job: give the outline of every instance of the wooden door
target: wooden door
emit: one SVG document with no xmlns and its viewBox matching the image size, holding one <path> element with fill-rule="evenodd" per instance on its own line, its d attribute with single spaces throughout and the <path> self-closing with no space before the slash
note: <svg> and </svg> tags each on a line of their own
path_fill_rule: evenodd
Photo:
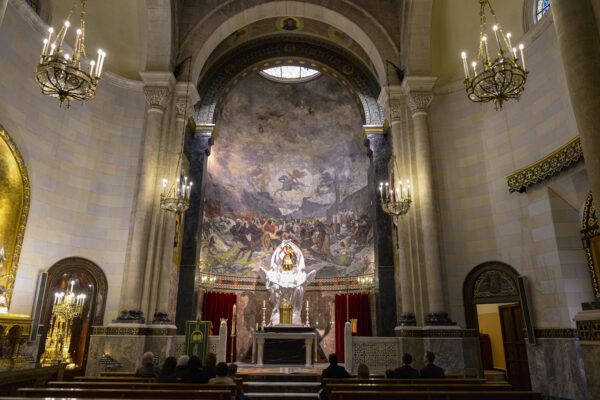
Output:
<svg viewBox="0 0 600 400">
<path fill-rule="evenodd" d="M 510 382 L 516 390 L 531 390 L 530 378 L 522 318 L 520 304 L 508 304 L 510 305 L 500 306 L 499 310 L 503 341 L 506 361 L 507 375 Z"/>
</svg>

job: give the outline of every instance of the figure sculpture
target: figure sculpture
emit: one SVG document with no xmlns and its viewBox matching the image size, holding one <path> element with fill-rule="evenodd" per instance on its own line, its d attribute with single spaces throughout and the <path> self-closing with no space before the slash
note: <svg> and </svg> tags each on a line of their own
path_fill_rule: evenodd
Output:
<svg viewBox="0 0 600 400">
<path fill-rule="evenodd" d="M 274 325 L 280 325 L 280 306 L 282 302 L 287 300 L 292 306 L 292 325 L 302 325 L 301 316 L 303 297 L 305 288 L 315 277 L 317 271 L 305 272 L 305 268 L 304 257 L 299 247 L 290 240 L 283 240 L 281 244 L 276 248 L 271 258 L 271 264 L 269 269 L 259 267 L 259 274 L 266 283 L 266 287 L 270 294 L 270 303 L 273 307 L 270 319 L 269 321 Z"/>
</svg>

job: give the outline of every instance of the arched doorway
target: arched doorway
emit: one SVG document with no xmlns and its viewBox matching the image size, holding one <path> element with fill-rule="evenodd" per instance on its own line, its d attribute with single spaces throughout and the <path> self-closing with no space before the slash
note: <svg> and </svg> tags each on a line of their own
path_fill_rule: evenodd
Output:
<svg viewBox="0 0 600 400">
<path fill-rule="evenodd" d="M 518 272 L 510 266 L 497 260 L 480 264 L 472 270 L 465 279 L 463 287 L 463 296 L 467 329 L 479 329 L 481 337 L 482 362 L 491 375 L 494 371 L 505 370 L 508 381 L 517 389 L 530 390 L 531 387 L 520 300 L 517 283 Z"/>
<path fill-rule="evenodd" d="M 54 293 L 64 291 L 73 281 L 73 292 L 86 295 L 81 317 L 75 319 L 73 323 L 72 336 L 70 351 L 73 361 L 80 368 L 84 370 L 87 359 L 87 348 L 89 344 L 89 338 L 92 326 L 103 324 L 107 292 L 107 282 L 105 274 L 100 267 L 91 261 L 80 257 L 71 257 L 60 260 L 48 269 L 48 281 L 45 291 L 40 322 L 44 327 L 38 358 L 44 353 L 46 337 L 51 318 Z"/>
</svg>

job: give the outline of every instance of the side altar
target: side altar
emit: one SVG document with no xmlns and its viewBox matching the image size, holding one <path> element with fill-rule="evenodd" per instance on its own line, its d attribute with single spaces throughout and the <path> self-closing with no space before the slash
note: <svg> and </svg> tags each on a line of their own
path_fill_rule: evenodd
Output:
<svg viewBox="0 0 600 400">
<path fill-rule="evenodd" d="M 314 361 L 317 347 L 317 335 L 315 330 L 308 325 L 309 304 L 307 300 L 306 305 L 306 323 L 302 324 L 301 315 L 305 288 L 315 277 L 316 271 L 306 272 L 304 257 L 300 248 L 290 240 L 285 240 L 274 250 L 269 268 L 259 268 L 260 277 L 266 282 L 266 287 L 270 294 L 269 301 L 272 308 L 268 324 L 266 318 L 266 305 L 263 301 L 263 319 L 260 329 L 254 332 L 252 336 L 252 359 L 259 366 L 266 364 L 303 364 L 307 367 L 311 367 Z"/>
</svg>

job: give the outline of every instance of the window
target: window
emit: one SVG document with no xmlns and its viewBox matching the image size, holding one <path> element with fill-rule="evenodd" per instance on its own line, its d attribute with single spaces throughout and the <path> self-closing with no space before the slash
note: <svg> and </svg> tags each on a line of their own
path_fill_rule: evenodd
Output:
<svg viewBox="0 0 600 400">
<path fill-rule="evenodd" d="M 540 20 L 546 13 L 550 8 L 550 0 L 537 0 L 537 5 L 535 10 L 536 14 L 536 22 Z"/>
<path fill-rule="evenodd" d="M 280 82 L 300 82 L 309 80 L 317 77 L 320 73 L 319 71 L 307 67 L 295 66 L 277 66 L 279 67 L 268 68 L 260 71 L 261 75 L 269 79 Z"/>
<path fill-rule="evenodd" d="M 39 13 L 39 0 L 25 0 L 26 3 L 37 13 Z"/>
</svg>

